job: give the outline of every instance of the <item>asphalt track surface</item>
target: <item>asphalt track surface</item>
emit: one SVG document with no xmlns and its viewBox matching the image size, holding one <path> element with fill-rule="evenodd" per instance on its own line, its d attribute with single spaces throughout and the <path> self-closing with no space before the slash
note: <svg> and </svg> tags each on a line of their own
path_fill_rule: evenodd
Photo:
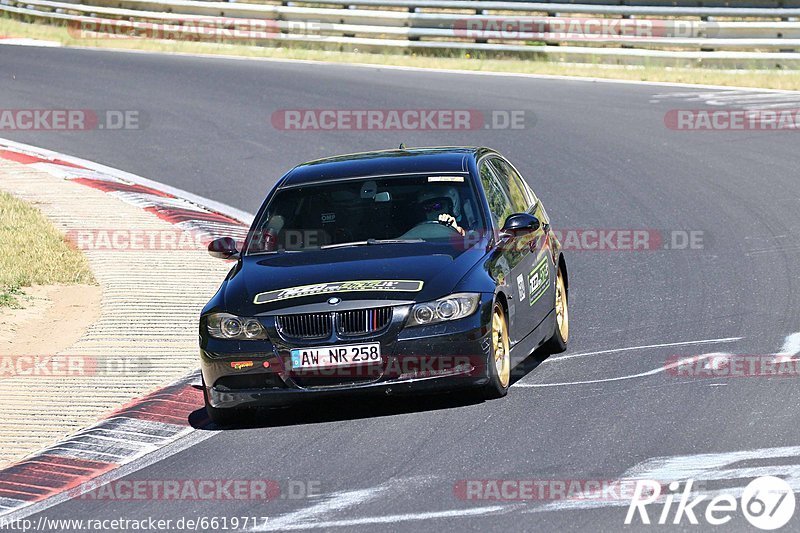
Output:
<svg viewBox="0 0 800 533">
<path fill-rule="evenodd" d="M 4 47 L 0 48 L 0 108 L 134 109 L 147 115 L 147 127 L 137 131 L 45 132 L 1 132 L 5 137 L 78 156 L 151 178 L 253 212 L 276 179 L 294 164 L 317 157 L 398 146 L 489 145 L 514 161 L 544 202 L 556 228 L 692 230 L 705 232 L 702 250 L 570 251 L 567 256 L 571 281 L 571 345 L 565 355 L 529 359 L 506 398 L 480 404 L 449 397 L 332 403 L 291 415 L 275 414 L 247 427 L 223 431 L 130 475 L 129 479 L 267 479 L 317 482 L 322 497 L 271 501 L 68 501 L 43 512 L 50 518 L 172 518 L 204 516 L 269 516 L 273 529 L 317 527 L 336 530 L 621 530 L 627 506 L 604 502 L 565 509 L 558 501 L 462 501 L 453 490 L 459 480 L 514 479 L 578 480 L 619 478 L 652 458 L 749 451 L 746 459 L 715 469 L 702 456 L 679 460 L 705 469 L 698 477 L 715 478 L 725 468 L 759 467 L 758 473 L 797 474 L 800 451 L 763 451 L 800 442 L 800 391 L 794 378 L 683 379 L 659 371 L 670 357 L 710 353 L 771 354 L 781 350 L 787 336 L 798 331 L 800 230 L 797 136 L 791 132 L 685 132 L 666 129 L 663 116 L 669 109 L 705 107 L 676 98 L 654 98 L 654 94 L 704 92 L 695 89 L 273 62 L 243 61 L 75 50 Z M 273 129 L 269 118 L 276 109 L 523 109 L 537 118 L 523 130 L 286 132 Z M 724 528 L 751 531 L 739 512 Z M 733 477 L 720 486 L 741 488 L 750 480 Z M 728 338 L 702 344 L 658 345 Z M 800 529 L 797 516 L 786 527 Z"/>
</svg>

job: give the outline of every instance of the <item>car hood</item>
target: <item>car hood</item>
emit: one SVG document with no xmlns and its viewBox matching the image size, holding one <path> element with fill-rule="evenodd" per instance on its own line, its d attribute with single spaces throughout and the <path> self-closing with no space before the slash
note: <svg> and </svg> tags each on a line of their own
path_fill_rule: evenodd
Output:
<svg viewBox="0 0 800 533">
<path fill-rule="evenodd" d="M 343 301 L 358 300 L 429 301 L 451 293 L 455 286 L 478 262 L 486 253 L 486 247 L 478 245 L 470 248 L 428 242 L 358 246 L 333 249 L 245 256 L 221 289 L 224 305 L 228 312 L 245 316 L 254 316 L 278 310 L 325 302 L 335 296 Z"/>
</svg>

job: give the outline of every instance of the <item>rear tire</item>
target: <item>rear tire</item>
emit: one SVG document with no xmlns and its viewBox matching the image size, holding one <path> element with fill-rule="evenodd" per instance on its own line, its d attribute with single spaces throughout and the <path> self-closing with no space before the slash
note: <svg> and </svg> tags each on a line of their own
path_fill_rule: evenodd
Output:
<svg viewBox="0 0 800 533">
<path fill-rule="evenodd" d="M 564 279 L 564 275 L 562 270 L 559 266 L 556 281 L 556 294 L 554 307 L 556 312 L 556 321 L 555 330 L 552 336 L 544 345 L 546 352 L 551 354 L 560 353 L 566 350 L 569 337 L 569 322 L 568 293 Z"/>
<path fill-rule="evenodd" d="M 502 306 L 499 302 L 495 302 L 492 310 L 491 350 L 486 363 L 486 374 L 489 381 L 481 390 L 481 397 L 488 400 L 502 397 L 507 394 L 510 383 L 511 366 L 508 333 L 508 323 Z"/>
</svg>

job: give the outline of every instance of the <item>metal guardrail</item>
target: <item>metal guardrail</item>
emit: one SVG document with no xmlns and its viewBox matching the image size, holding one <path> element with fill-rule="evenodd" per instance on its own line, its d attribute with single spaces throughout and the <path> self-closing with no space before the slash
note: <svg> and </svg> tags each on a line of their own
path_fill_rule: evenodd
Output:
<svg viewBox="0 0 800 533">
<path fill-rule="evenodd" d="M 465 0 L 321 0 L 259 4 L 197 0 L 97 0 L 71 1 L 35 0 L 0 0 L 0 11 L 13 16 L 57 21 L 68 24 L 74 35 L 91 38 L 144 36 L 153 38 L 228 41 L 271 44 L 294 43 L 346 50 L 371 51 L 447 51 L 538 56 L 567 61 L 598 61 L 620 63 L 704 63 L 731 66 L 800 66 L 800 7 L 756 7 L 763 4 L 800 5 L 800 0 L 745 2 L 755 7 L 733 8 L 720 1 L 716 7 L 696 7 L 697 2 L 649 0 L 646 6 L 586 3 Z"/>
<path fill-rule="evenodd" d="M 597 1 L 587 0 L 572 3 L 556 2 L 529 2 L 525 0 L 328 0 L 271 0 L 279 5 L 288 6 L 296 4 L 327 6 L 335 6 L 342 9 L 352 9 L 356 7 L 365 7 L 373 9 L 388 8 L 403 8 L 411 12 L 418 12 L 424 10 L 472 12 L 478 14 L 505 11 L 517 11 L 542 14 L 587 14 L 605 16 L 639 17 L 644 16 L 673 17 L 703 17 L 762 18 L 767 19 L 800 17 L 800 0 L 786 1 L 786 7 L 744 7 L 752 2 L 717 2 L 719 6 L 700 6 L 701 2 L 677 0 L 673 2 L 654 0 L 647 2 L 615 2 L 611 0 Z M 198 4 L 210 4 L 216 7 L 232 5 L 225 1 L 203 1 L 192 2 Z M 255 4 L 241 4 L 251 6 L 264 6 L 267 2 Z M 159 1 L 149 1 L 154 5 L 160 5 Z"/>
<path fill-rule="evenodd" d="M 530 2 L 526 0 L 357 0 L 353 1 L 331 0 L 314 0 L 312 4 L 346 7 L 352 6 L 405 8 L 412 11 L 425 9 L 450 10 L 472 10 L 478 13 L 489 11 L 515 11 L 570 14 L 575 13 L 600 15 L 637 16 L 662 16 L 666 17 L 681 16 L 712 17 L 753 17 L 770 18 L 795 17 L 800 16 L 800 0 L 794 0 L 783 3 L 777 2 L 706 2 L 692 1 L 684 2 L 677 0 L 673 2 L 655 0 L 639 2 L 633 1 L 623 2 L 610 0 L 594 1 L 588 0 L 567 3 L 562 0 L 550 2 Z M 782 4 L 784 5 L 767 6 L 763 4 Z M 292 2 L 282 2 L 286 5 Z"/>
</svg>

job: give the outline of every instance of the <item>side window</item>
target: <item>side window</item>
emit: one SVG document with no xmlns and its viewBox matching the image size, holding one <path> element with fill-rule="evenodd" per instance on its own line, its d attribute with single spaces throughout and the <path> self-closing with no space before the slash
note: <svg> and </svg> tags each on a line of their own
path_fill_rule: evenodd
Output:
<svg viewBox="0 0 800 533">
<path fill-rule="evenodd" d="M 480 178 L 489 206 L 494 224 L 495 228 L 501 228 L 506 218 L 514 212 L 510 198 L 507 191 L 486 160 L 480 164 Z"/>
<path fill-rule="evenodd" d="M 513 206 L 514 212 L 528 212 L 536 202 L 535 196 L 519 174 L 515 171 L 513 167 L 504 160 L 497 158 L 492 158 L 491 163 L 497 171 L 505 183 Z"/>
</svg>

